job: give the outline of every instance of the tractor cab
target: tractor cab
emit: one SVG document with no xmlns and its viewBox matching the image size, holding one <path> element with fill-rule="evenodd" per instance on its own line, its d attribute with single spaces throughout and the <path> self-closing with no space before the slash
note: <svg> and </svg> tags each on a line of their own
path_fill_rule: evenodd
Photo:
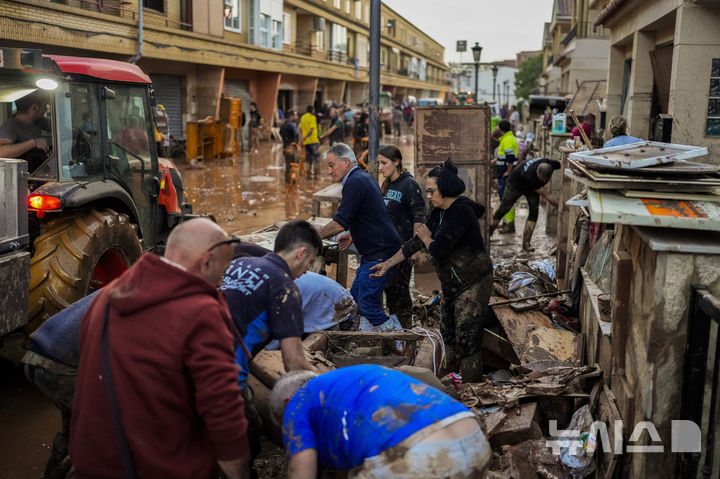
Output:
<svg viewBox="0 0 720 479">
<path fill-rule="evenodd" d="M 33 193 L 29 208 L 44 217 L 65 209 L 101 203 L 127 215 L 139 228 L 139 232 L 146 249 L 155 245 L 159 240 L 158 215 L 181 212 L 182 200 L 165 206 L 166 211 L 158 211 L 159 198 L 166 179 L 173 183 L 169 173 L 166 178 L 160 174 L 169 170 L 166 159 L 160 167 L 155 140 L 155 107 L 150 78 L 137 66 L 117 61 L 89 58 L 42 55 L 36 50 L 4 49 L 5 66 L 0 84 L 0 126 L 17 113 L 17 106 L 26 95 L 42 95 L 47 99 L 46 114 L 32 126 L 41 134 L 48 149 L 33 148 L 18 157 L 28 161 L 29 185 Z"/>
<path fill-rule="evenodd" d="M 170 160 L 158 157 L 156 139 L 158 123 L 155 117 L 165 119 L 164 113 L 156 107 L 150 78 L 136 65 L 105 59 L 44 55 L 38 50 L 0 48 L 0 156 L 26 160 L 28 168 L 28 226 L 32 252 L 28 327 L 31 331 L 46 318 L 87 294 L 103 286 L 127 269 L 144 251 L 160 247 L 171 228 L 191 214 L 191 208 L 185 204 L 180 173 Z"/>
</svg>

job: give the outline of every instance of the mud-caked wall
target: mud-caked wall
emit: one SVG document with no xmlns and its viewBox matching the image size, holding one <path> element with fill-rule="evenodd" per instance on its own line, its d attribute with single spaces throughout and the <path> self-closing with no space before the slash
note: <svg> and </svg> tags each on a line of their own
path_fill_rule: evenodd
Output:
<svg viewBox="0 0 720 479">
<path fill-rule="evenodd" d="M 624 424 L 626 438 L 639 421 L 650 421 L 658 431 L 665 451 L 661 454 L 624 454 L 624 471 L 631 477 L 666 477 L 674 471 L 680 454 L 671 454 L 671 422 L 680 418 L 691 290 L 691 285 L 707 287 L 713 295 L 720 298 L 720 255 L 674 253 L 653 251 L 633 228 L 620 226 L 615 241 L 614 250 L 628 252 L 632 263 L 632 271 L 629 283 L 629 303 L 624 375 L 634 399 L 632 424 Z M 659 445 L 651 440 L 646 431 L 635 445 Z M 703 428 L 703 445 L 708 428 Z M 613 385 L 617 373 L 613 370 Z"/>
</svg>

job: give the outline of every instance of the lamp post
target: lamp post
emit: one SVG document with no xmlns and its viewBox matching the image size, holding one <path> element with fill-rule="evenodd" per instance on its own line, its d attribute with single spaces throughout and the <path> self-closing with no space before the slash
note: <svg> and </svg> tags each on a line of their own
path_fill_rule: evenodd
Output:
<svg viewBox="0 0 720 479">
<path fill-rule="evenodd" d="M 496 82 L 497 78 L 498 68 L 496 64 L 493 64 L 492 68 L 493 82 L 493 101 L 495 101 L 496 97 Z"/>
<path fill-rule="evenodd" d="M 478 75 L 480 60 L 482 48 L 477 41 L 474 46 L 471 48 L 473 56 L 475 71 L 475 90 L 474 88 L 475 96 L 475 104 L 479 103 L 478 102 Z"/>
</svg>

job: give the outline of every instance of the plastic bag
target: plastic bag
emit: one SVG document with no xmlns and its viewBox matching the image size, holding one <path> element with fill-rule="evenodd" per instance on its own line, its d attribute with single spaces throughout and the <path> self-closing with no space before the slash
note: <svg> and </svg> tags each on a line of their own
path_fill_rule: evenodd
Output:
<svg viewBox="0 0 720 479">
<path fill-rule="evenodd" d="M 544 273 L 551 279 L 549 280 L 555 281 L 555 274 L 554 267 L 553 263 L 549 260 L 545 259 L 546 260 L 539 260 L 529 261 L 528 264 L 531 268 Z"/>
<path fill-rule="evenodd" d="M 559 440 L 561 444 L 560 456 L 560 460 L 563 464 L 571 469 L 571 474 L 573 478 L 582 478 L 592 473 L 594 469 L 594 464 L 592 458 L 597 445 L 597 440 L 591 428 L 593 421 L 589 405 L 585 405 L 576 411 L 573 415 L 570 423 L 565 431 L 562 431 Z"/>
<path fill-rule="evenodd" d="M 509 282 L 508 283 L 508 293 L 514 293 L 513 296 L 517 298 L 532 296 L 539 294 L 537 286 L 538 279 L 530 273 L 521 271 L 518 271 L 513 273 Z"/>
</svg>

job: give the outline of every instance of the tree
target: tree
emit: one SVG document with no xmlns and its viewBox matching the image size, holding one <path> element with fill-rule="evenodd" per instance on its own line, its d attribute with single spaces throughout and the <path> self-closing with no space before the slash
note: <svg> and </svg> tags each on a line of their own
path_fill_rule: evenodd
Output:
<svg viewBox="0 0 720 479">
<path fill-rule="evenodd" d="M 539 55 L 529 58 L 521 63 L 518 70 L 515 74 L 515 94 L 516 98 L 521 98 L 528 99 L 530 94 L 538 93 L 536 82 L 542 72 L 542 67 L 543 55 L 539 53 Z"/>
</svg>

